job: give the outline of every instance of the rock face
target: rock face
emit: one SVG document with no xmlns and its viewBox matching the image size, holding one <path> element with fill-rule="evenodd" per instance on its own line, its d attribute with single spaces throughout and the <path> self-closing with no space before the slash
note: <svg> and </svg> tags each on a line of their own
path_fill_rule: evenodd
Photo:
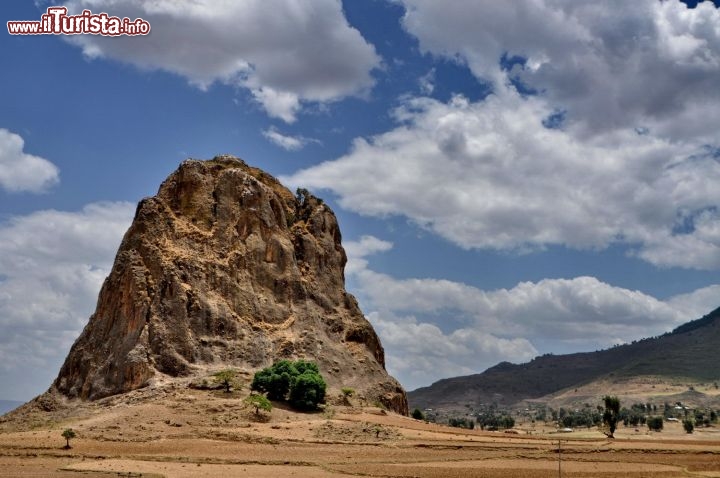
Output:
<svg viewBox="0 0 720 478">
<path fill-rule="evenodd" d="M 365 319 L 354 297 L 344 290 L 344 269 L 346 258 L 336 217 L 324 203 L 303 190 L 296 196 L 268 174 L 228 155 L 205 161 L 187 160 L 162 184 L 157 195 L 140 201 L 133 223 L 123 239 L 111 272 L 101 289 L 96 311 L 72 348 L 53 386 L 66 396 L 92 400 L 140 388 L 159 378 L 189 376 L 231 366 L 253 371 L 283 358 L 316 360 L 330 388 L 351 387 L 371 403 L 378 401 L 393 410 L 407 415 L 407 402 L 404 390 L 384 369 L 384 350 L 370 323 Z"/>
</svg>

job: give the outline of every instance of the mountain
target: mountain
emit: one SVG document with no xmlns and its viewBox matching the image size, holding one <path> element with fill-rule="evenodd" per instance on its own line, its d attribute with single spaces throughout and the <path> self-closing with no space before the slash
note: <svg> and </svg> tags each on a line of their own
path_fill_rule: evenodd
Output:
<svg viewBox="0 0 720 478">
<path fill-rule="evenodd" d="M 662 336 L 650 338 L 600 351 L 562 355 L 549 354 L 537 357 L 530 362 L 519 365 L 503 362 L 479 374 L 445 379 L 407 393 L 411 407 L 430 408 L 460 408 L 466 404 L 496 403 L 510 406 L 524 400 L 545 397 L 569 388 L 575 388 L 601 380 L 618 382 L 639 377 L 657 377 L 673 380 L 683 379 L 693 382 L 712 382 L 720 379 L 720 368 L 718 364 L 720 345 L 720 308 L 700 319 L 689 322 Z"/>
<path fill-rule="evenodd" d="M 231 367 L 241 370 L 245 376 L 280 359 L 307 359 L 316 361 L 330 388 L 352 387 L 367 403 L 379 403 L 399 413 L 407 414 L 405 390 L 385 371 L 383 346 L 355 300 L 344 288 L 345 253 L 336 217 L 327 205 L 303 189 L 295 195 L 268 174 L 232 156 L 220 156 L 208 161 L 187 160 L 162 183 L 156 196 L 141 200 L 99 296 L 96 311 L 71 349 L 50 391 L 72 399 L 94 400 L 181 378 L 205 377 L 218 370 Z"/>
</svg>

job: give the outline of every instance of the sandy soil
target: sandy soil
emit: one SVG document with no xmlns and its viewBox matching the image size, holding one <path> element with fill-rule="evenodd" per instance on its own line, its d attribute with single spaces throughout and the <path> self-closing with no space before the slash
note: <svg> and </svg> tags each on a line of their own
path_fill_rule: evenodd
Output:
<svg viewBox="0 0 720 478">
<path fill-rule="evenodd" d="M 558 477 L 558 465 L 563 477 L 720 477 L 720 434 L 717 429 L 702 429 L 688 436 L 678 424 L 669 424 L 662 433 L 649 433 L 646 429 L 620 428 L 616 440 L 608 440 L 595 429 L 559 434 L 549 427 L 519 425 L 514 433 L 471 431 L 422 422 L 371 408 L 331 405 L 323 412 L 302 415 L 277 405 L 270 414 L 259 415 L 242 405 L 243 394 L 190 390 L 180 386 L 169 386 L 160 390 L 144 391 L 90 405 L 71 404 L 53 412 L 27 411 L 0 422 L 0 476 L 62 477 L 67 476 L 219 477 L 248 476 L 275 478 L 287 476 L 308 477 L 368 476 L 373 477 Z M 71 426 L 77 433 L 70 450 L 63 449 L 62 430 Z M 563 449 L 558 464 L 558 441 Z"/>
</svg>

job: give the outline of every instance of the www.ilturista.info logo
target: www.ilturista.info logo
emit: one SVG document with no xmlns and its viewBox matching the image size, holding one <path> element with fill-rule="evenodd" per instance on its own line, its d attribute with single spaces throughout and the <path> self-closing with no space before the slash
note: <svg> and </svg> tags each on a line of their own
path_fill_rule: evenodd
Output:
<svg viewBox="0 0 720 478">
<path fill-rule="evenodd" d="M 78 15 L 68 15 L 67 7 L 57 6 L 47 8 L 47 13 L 42 15 L 40 21 L 7 21 L 8 32 L 12 35 L 40 35 L 44 34 L 67 35 L 86 34 L 107 36 L 136 35 L 148 35 L 151 29 L 150 23 L 141 18 L 133 19 L 110 16 L 106 13 L 93 14 L 90 10 L 84 10 Z"/>
</svg>

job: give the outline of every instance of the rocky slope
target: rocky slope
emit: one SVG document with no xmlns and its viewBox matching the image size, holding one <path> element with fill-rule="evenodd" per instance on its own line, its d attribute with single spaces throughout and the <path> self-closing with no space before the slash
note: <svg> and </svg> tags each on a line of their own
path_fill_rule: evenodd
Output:
<svg viewBox="0 0 720 478">
<path fill-rule="evenodd" d="M 652 382 L 717 383 L 720 379 L 720 369 L 718 365 L 718 351 L 720 347 L 720 308 L 700 319 L 689 322 L 666 334 L 601 351 L 563 355 L 544 355 L 524 364 L 501 363 L 480 374 L 444 379 L 433 384 L 408 393 L 412 407 L 460 409 L 466 404 L 474 405 L 495 403 L 510 406 L 526 399 L 540 399 L 567 389 L 572 390 L 582 387 L 603 390 L 599 395 L 612 392 L 621 395 L 628 379 L 637 379 L 641 377 L 652 377 Z M 598 387 L 585 387 L 594 382 L 598 383 Z"/>
<path fill-rule="evenodd" d="M 133 223 L 123 239 L 110 274 L 102 287 L 95 312 L 72 348 L 52 387 L 66 396 L 92 400 L 137 389 L 168 378 L 200 375 L 231 366 L 251 372 L 282 358 L 304 358 L 316 361 L 331 388 L 352 387 L 370 403 L 378 401 L 398 413 L 408 413 L 404 389 L 384 369 L 384 350 L 374 330 L 362 314 L 354 297 L 344 290 L 344 268 L 346 260 L 338 224 L 333 212 L 321 201 L 303 190 L 296 196 L 269 175 L 229 155 L 206 161 L 187 160 L 162 184 L 157 195 L 140 201 Z"/>
</svg>

